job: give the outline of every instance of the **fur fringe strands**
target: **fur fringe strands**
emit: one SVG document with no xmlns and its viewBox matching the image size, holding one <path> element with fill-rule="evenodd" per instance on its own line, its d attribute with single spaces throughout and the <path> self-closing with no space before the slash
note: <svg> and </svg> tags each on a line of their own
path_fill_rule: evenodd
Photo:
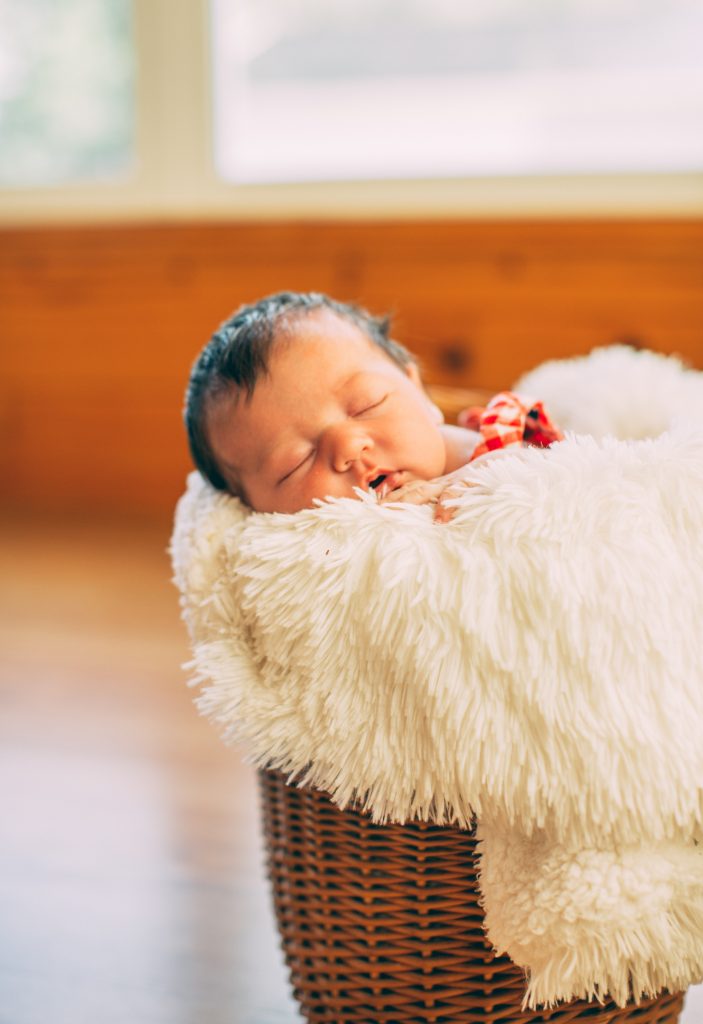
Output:
<svg viewBox="0 0 703 1024">
<path fill-rule="evenodd" d="M 628 999 L 682 989 L 703 977 L 703 375 L 662 356 L 615 346 L 581 359 L 544 364 L 515 386 L 543 399 L 568 436 L 548 451 L 528 448 L 476 463 L 452 523 L 437 526 L 428 507 L 339 499 L 293 515 L 257 515 L 192 474 L 177 512 L 171 551 L 192 647 L 199 708 L 258 765 L 282 769 L 301 783 L 327 790 L 341 807 L 360 800 L 377 822 L 425 819 L 468 827 L 477 819 L 488 939 L 527 971 L 526 1005 L 533 1007 L 578 997 Z"/>
</svg>

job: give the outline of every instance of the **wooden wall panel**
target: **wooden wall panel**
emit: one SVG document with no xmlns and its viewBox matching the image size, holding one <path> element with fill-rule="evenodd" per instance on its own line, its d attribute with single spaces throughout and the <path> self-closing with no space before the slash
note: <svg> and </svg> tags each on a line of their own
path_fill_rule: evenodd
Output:
<svg viewBox="0 0 703 1024">
<path fill-rule="evenodd" d="M 395 334 L 419 355 L 428 382 L 490 389 L 504 386 L 542 359 L 581 354 L 598 345 L 627 340 L 665 352 L 677 352 L 694 365 L 703 366 L 703 221 L 503 221 L 499 222 L 299 223 L 23 229 L 0 230 L 0 469 L 4 501 L 18 506 L 165 515 L 172 507 L 189 466 L 180 419 L 181 397 L 191 362 L 216 325 L 240 303 L 282 288 L 320 290 L 365 304 L 375 312 L 395 312 Z"/>
</svg>

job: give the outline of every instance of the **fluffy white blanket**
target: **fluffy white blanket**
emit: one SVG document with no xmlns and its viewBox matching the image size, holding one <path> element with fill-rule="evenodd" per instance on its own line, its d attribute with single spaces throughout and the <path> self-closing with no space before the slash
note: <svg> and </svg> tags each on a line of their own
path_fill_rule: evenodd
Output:
<svg viewBox="0 0 703 1024">
<path fill-rule="evenodd" d="M 661 356 L 615 347 L 581 359 L 545 364 L 515 386 L 544 399 L 557 420 L 575 432 L 548 451 L 528 448 L 477 464 L 451 524 L 434 525 L 429 507 L 379 506 L 374 499 L 341 499 L 292 516 L 251 514 L 235 499 L 215 492 L 193 473 L 177 511 L 171 554 L 192 640 L 200 707 L 260 765 L 276 766 L 329 793 L 340 806 L 360 799 L 378 821 L 422 818 L 478 825 L 487 937 L 527 971 L 527 1005 L 609 995 L 620 1003 L 667 988 L 681 990 L 703 976 L 703 376 Z"/>
</svg>

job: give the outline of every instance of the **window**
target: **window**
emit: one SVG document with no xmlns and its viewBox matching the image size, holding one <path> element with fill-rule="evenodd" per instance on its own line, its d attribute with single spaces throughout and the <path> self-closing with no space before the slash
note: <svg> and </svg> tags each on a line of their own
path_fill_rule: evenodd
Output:
<svg viewBox="0 0 703 1024">
<path fill-rule="evenodd" d="M 217 164 L 222 175 L 232 183 L 512 175 L 690 171 L 703 168 L 703 2 L 697 0 L 336 0 L 212 0 Z"/>
<path fill-rule="evenodd" d="M 697 56 L 703 28 L 703 0 L 230 0 L 0 0 L 0 223 L 130 219 L 447 216 L 690 215 L 703 211 L 703 62 Z"/>
<path fill-rule="evenodd" d="M 44 186 L 64 183 L 126 176 L 134 162 L 134 73 L 129 0 L 0 0 L 0 186 Z"/>
</svg>

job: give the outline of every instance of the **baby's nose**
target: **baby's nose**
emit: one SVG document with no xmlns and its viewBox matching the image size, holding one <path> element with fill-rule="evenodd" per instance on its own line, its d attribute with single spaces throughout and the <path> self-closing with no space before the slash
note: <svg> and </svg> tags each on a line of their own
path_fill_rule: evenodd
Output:
<svg viewBox="0 0 703 1024">
<path fill-rule="evenodd" d="M 345 472 L 356 462 L 362 459 L 364 453 L 369 451 L 372 446 L 371 440 L 366 434 L 353 424 L 346 424 L 334 431 L 331 441 L 332 459 L 334 469 L 338 472 Z"/>
</svg>

